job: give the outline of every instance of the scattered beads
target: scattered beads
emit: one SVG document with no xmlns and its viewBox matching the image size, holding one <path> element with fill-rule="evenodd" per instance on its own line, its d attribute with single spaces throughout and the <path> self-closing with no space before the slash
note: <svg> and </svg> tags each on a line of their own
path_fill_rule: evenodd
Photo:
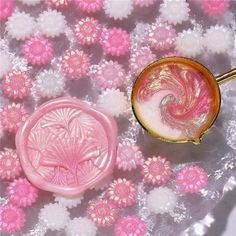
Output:
<svg viewBox="0 0 236 236">
<path fill-rule="evenodd" d="M 10 0 L 11 1 L 7 0 L 1 0 L 0 9 L 0 20 L 5 20 L 11 15 L 14 10 L 15 6 L 14 2 Z"/>
<path fill-rule="evenodd" d="M 12 65 L 11 60 L 9 54 L 8 54 L 4 52 L 0 52 L 0 79 L 10 70 Z"/>
<path fill-rule="evenodd" d="M 137 216 L 135 215 L 129 215 L 119 219 L 115 225 L 115 236 L 144 236 L 147 230 L 147 227 L 144 221 Z"/>
<path fill-rule="evenodd" d="M 153 4 L 155 4 L 153 3 L 157 0 L 133 0 L 134 5 L 136 5 L 142 7 L 147 7 Z"/>
<path fill-rule="evenodd" d="M 18 103 L 19 104 L 12 103 L 11 105 L 7 105 L 3 107 L 2 111 L 0 113 L 1 121 L 3 128 L 9 132 L 15 133 L 26 120 L 28 116 L 28 112 L 25 109 L 23 105 Z"/>
<path fill-rule="evenodd" d="M 77 22 L 74 27 L 74 33 L 78 42 L 79 43 L 85 45 L 89 45 L 93 44 L 97 42 L 100 36 L 101 32 L 101 26 L 98 21 L 91 17 L 87 17 L 79 20 Z"/>
<path fill-rule="evenodd" d="M 208 176 L 204 169 L 198 166 L 187 166 L 180 170 L 177 175 L 176 182 L 177 186 L 179 187 L 182 192 L 189 193 L 194 193 L 198 192 L 203 188 L 206 186 L 208 180 Z"/>
<path fill-rule="evenodd" d="M 28 96 L 29 95 L 31 90 L 32 84 L 31 78 L 28 76 L 26 72 L 18 71 L 12 71 L 5 75 L 4 79 L 3 77 L 2 85 L 2 89 L 4 94 L 10 98 L 14 98 L 14 99 L 18 98 L 21 99 Z"/>
<path fill-rule="evenodd" d="M 177 200 L 177 197 L 175 193 L 170 189 L 166 187 L 158 187 L 160 188 L 155 188 L 149 192 L 148 196 L 147 197 L 147 206 L 150 212 L 157 214 L 169 213 L 171 211 L 175 208 Z"/>
<path fill-rule="evenodd" d="M 7 195 L 12 204 L 17 205 L 15 206 L 22 207 L 31 206 L 36 200 L 38 196 L 38 191 L 35 187 L 30 184 L 26 178 L 20 178 L 15 180 L 11 183 L 10 184 L 7 189 Z"/>
<path fill-rule="evenodd" d="M 117 152 L 117 158 L 116 162 L 117 168 L 122 170 L 125 171 L 130 171 L 137 168 L 138 165 L 142 165 L 143 163 L 143 157 L 141 151 L 140 151 L 138 146 L 128 141 L 122 142 L 124 143 L 119 144 Z"/>
<path fill-rule="evenodd" d="M 5 204 L 7 205 L 0 206 L 0 230 L 7 233 L 13 233 L 22 229 L 25 223 L 25 214 L 22 209 L 18 208 L 17 207 L 10 204 Z"/>
<path fill-rule="evenodd" d="M 137 189 L 135 185 L 132 182 L 125 179 L 123 179 L 119 178 L 119 179 L 113 181 L 109 186 L 107 190 L 107 195 L 108 199 L 112 201 L 113 203 L 119 207 L 125 208 L 125 207 L 133 205 L 136 201 L 137 197 Z"/>
<path fill-rule="evenodd" d="M 19 40 L 23 40 L 32 35 L 35 29 L 36 23 L 33 17 L 32 17 L 28 14 L 24 12 L 14 12 L 8 19 L 6 23 L 6 29 L 8 33 L 11 37 L 16 39 Z"/>
<path fill-rule="evenodd" d="M 17 0 L 28 6 L 34 6 L 40 3 L 42 1 L 40 0 Z"/>
<path fill-rule="evenodd" d="M 121 56 L 126 54 L 129 52 L 131 44 L 131 41 L 130 36 L 128 32 L 120 28 L 112 28 L 107 30 L 106 30 L 102 33 L 101 38 L 101 44 L 105 53 L 114 56 Z"/>
<path fill-rule="evenodd" d="M 50 10 L 44 11 L 39 15 L 38 20 L 38 26 L 41 33 L 48 37 L 54 37 L 58 36 L 64 32 L 65 31 L 66 23 L 65 16 L 64 16 L 59 12 L 57 10 L 53 10 L 49 9 Z"/>
<path fill-rule="evenodd" d="M 39 37 L 35 36 L 37 37 L 32 37 L 25 42 L 23 46 L 23 55 L 27 62 L 34 65 L 43 65 L 48 63 L 52 60 L 53 56 L 53 47 L 51 42 L 46 38 L 42 37 Z"/>
<path fill-rule="evenodd" d="M 103 8 L 103 0 L 74 0 L 74 2 L 79 9 L 85 12 L 89 13 L 93 13 L 99 11 Z"/>
<path fill-rule="evenodd" d="M 155 155 L 154 157 L 150 158 L 147 159 L 142 167 L 142 171 L 141 173 L 143 176 L 144 181 L 153 185 L 163 185 L 168 182 L 169 178 L 170 179 L 172 172 L 170 164 L 170 162 L 160 156 L 156 157 Z"/>
<path fill-rule="evenodd" d="M 89 56 L 84 52 L 80 50 L 76 49 L 74 50 L 70 50 L 65 53 L 61 60 L 61 66 L 64 73 L 64 74 L 73 79 L 79 79 L 87 75 L 88 71 L 89 71 L 90 61 Z"/>
<path fill-rule="evenodd" d="M 90 218 L 98 227 L 102 227 L 111 226 L 116 220 L 118 216 L 118 210 L 110 201 L 101 199 L 99 200 L 91 202 L 87 211 L 88 218 Z"/>
<path fill-rule="evenodd" d="M 64 228 L 65 228 L 69 221 L 69 213 L 65 207 L 59 204 L 55 203 L 53 204 L 48 204 L 43 207 L 40 211 L 39 216 L 39 222 L 46 227 L 51 230 L 60 230 Z"/>
<path fill-rule="evenodd" d="M 201 8 L 201 9 L 207 14 L 211 16 L 217 16 L 223 14 L 229 7 L 229 0 L 202 0 L 201 2 L 200 0 Z"/>
<path fill-rule="evenodd" d="M 21 166 L 19 158 L 16 151 L 17 150 L 7 149 L 3 151 L 0 151 L 0 178 L 3 179 L 13 179 L 19 175 L 22 169 L 21 170 Z"/>
<path fill-rule="evenodd" d="M 67 198 L 57 194 L 54 194 L 55 200 L 57 202 L 61 205 L 70 209 L 71 208 L 73 208 L 79 205 L 79 203 L 80 205 L 83 198 L 83 196 L 82 195 L 75 198 Z"/>
</svg>

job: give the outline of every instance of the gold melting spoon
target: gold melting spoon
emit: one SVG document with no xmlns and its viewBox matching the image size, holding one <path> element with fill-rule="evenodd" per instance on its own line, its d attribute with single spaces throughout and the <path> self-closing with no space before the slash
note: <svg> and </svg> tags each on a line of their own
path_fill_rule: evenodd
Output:
<svg viewBox="0 0 236 236">
<path fill-rule="evenodd" d="M 194 60 L 182 57 L 170 57 L 155 61 L 146 67 L 139 75 L 134 83 L 131 97 L 133 112 L 141 126 L 152 135 L 164 141 L 179 143 L 190 142 L 197 144 L 201 142 L 202 137 L 214 123 L 220 110 L 221 96 L 219 85 L 236 77 L 236 68 L 233 69 L 219 76 L 214 76 L 205 66 Z"/>
</svg>

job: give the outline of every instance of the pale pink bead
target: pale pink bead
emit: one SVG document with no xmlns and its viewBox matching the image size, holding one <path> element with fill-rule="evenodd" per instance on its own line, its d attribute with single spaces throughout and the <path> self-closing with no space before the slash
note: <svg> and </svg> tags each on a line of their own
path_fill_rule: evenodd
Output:
<svg viewBox="0 0 236 236">
<path fill-rule="evenodd" d="M 73 79 L 79 79 L 87 75 L 90 65 L 90 59 L 88 55 L 84 52 L 81 50 L 76 49 L 75 51 L 74 49 L 66 52 L 61 59 L 61 66 L 64 73 L 64 74 Z"/>
<path fill-rule="evenodd" d="M 0 231 L 8 233 L 13 233 L 22 229 L 25 223 L 25 214 L 23 210 L 17 207 L 10 204 L 7 204 L 0 207 Z"/>
<path fill-rule="evenodd" d="M 168 161 L 164 158 L 160 156 L 156 157 L 156 156 L 151 157 L 153 158 L 148 158 L 143 164 L 141 173 L 143 176 L 144 181 L 153 185 L 159 185 L 157 186 L 163 185 L 166 183 L 167 183 L 171 176 L 172 172 L 170 162 Z"/>
<path fill-rule="evenodd" d="M 10 98 L 12 98 L 17 99 L 17 98 L 21 99 L 29 95 L 31 90 L 32 84 L 32 82 L 30 78 L 26 72 L 18 71 L 11 71 L 7 74 L 6 74 L 2 81 L 2 89 L 4 94 Z"/>
<path fill-rule="evenodd" d="M 10 105 L 6 105 L 2 110 L 0 113 L 1 123 L 4 129 L 8 131 L 8 132 L 12 132 L 15 133 L 21 126 L 26 120 L 28 117 L 28 113 L 25 109 L 23 105 L 18 103 L 18 104 L 13 103 Z"/>
<path fill-rule="evenodd" d="M 129 63 L 132 74 L 137 75 L 149 64 L 154 61 L 156 57 L 152 52 L 149 47 L 143 47 L 139 49 L 134 51 L 131 55 L 131 57 Z"/>
<path fill-rule="evenodd" d="M 102 227 L 111 226 L 116 220 L 118 216 L 118 209 L 110 202 L 112 201 L 104 200 L 100 199 L 100 200 L 93 201 L 89 206 L 87 212 L 88 218 L 92 220 L 98 227 Z"/>
<path fill-rule="evenodd" d="M 115 236 L 144 236 L 147 230 L 147 227 L 145 223 L 142 219 L 135 215 L 129 215 L 119 219 L 115 225 Z"/>
<path fill-rule="evenodd" d="M 153 4 L 155 4 L 153 3 L 157 0 L 133 0 L 134 5 L 136 5 L 142 7 L 147 7 Z"/>
<path fill-rule="evenodd" d="M 103 1 L 105 0 L 74 0 L 75 5 L 81 10 L 88 13 L 93 13 L 99 11 L 103 8 Z"/>
<path fill-rule="evenodd" d="M 12 179 L 18 176 L 19 176 L 20 173 L 22 169 L 21 166 L 19 158 L 17 154 L 16 150 L 8 149 L 5 150 L 0 152 L 0 178 L 3 179 Z"/>
<path fill-rule="evenodd" d="M 124 208 L 132 205 L 136 202 L 137 198 L 137 188 L 131 181 L 124 179 L 119 178 L 119 179 L 113 181 L 109 186 L 107 190 L 107 195 L 108 199 L 112 201 L 113 203 L 119 207 L 120 207 Z"/>
<path fill-rule="evenodd" d="M 177 175 L 176 182 L 177 186 L 179 187 L 182 192 L 189 193 L 194 193 L 198 192 L 203 188 L 205 187 L 208 181 L 208 176 L 204 169 L 200 167 L 195 165 L 196 166 L 187 166 L 180 170 Z"/>
<path fill-rule="evenodd" d="M 51 61 L 53 57 L 53 46 L 51 42 L 46 38 L 45 37 L 41 37 L 35 36 L 37 37 L 32 37 L 25 42 L 23 46 L 23 55 L 29 64 L 38 65 L 43 65 L 51 62 Z"/>
<path fill-rule="evenodd" d="M 100 36 L 102 27 L 101 26 L 98 21 L 91 17 L 87 17 L 79 20 L 77 22 L 74 27 L 74 33 L 78 42 L 79 43 L 85 45 L 89 45 L 93 44 L 97 42 Z"/>
<path fill-rule="evenodd" d="M 230 4 L 229 5 L 230 0 L 201 0 L 201 2 L 200 2 L 202 10 L 207 14 L 211 16 L 217 16 L 222 14 L 228 9 Z"/>
<path fill-rule="evenodd" d="M 20 178 L 15 180 L 11 183 L 10 184 L 7 189 L 7 195 L 12 204 L 17 205 L 15 206 L 22 207 L 31 206 L 36 200 L 38 196 L 38 190 L 25 178 Z"/>
<path fill-rule="evenodd" d="M 157 50 L 167 50 L 171 48 L 173 46 L 176 39 L 176 32 L 174 28 L 169 24 L 161 20 L 158 20 L 150 26 L 150 28 L 148 36 L 148 40 L 150 44 L 151 47 Z"/>
<path fill-rule="evenodd" d="M 47 3 L 49 7 L 58 8 L 56 9 L 64 8 L 68 7 L 72 2 L 72 0 L 47 0 L 46 4 Z"/>
<path fill-rule="evenodd" d="M 15 7 L 14 1 L 12 0 L 1 0 L 0 7 L 0 20 L 6 20 L 12 13 Z"/>
<path fill-rule="evenodd" d="M 110 29 L 104 30 L 104 31 L 101 36 L 101 44 L 105 53 L 114 56 L 121 56 L 126 54 L 129 52 L 131 44 L 131 41 L 130 36 L 128 32 L 120 28 L 112 28 Z"/>
<path fill-rule="evenodd" d="M 128 141 L 122 142 L 124 143 L 119 144 L 117 152 L 117 157 L 116 164 L 118 169 L 120 169 L 124 171 L 130 171 L 137 168 L 138 165 L 142 165 L 143 163 L 143 156 L 138 146 Z"/>
</svg>

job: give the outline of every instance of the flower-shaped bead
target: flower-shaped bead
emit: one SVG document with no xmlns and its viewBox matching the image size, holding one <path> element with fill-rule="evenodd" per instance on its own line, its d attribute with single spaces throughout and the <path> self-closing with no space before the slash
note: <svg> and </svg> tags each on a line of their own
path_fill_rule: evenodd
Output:
<svg viewBox="0 0 236 236">
<path fill-rule="evenodd" d="M 32 37 L 25 42 L 23 46 L 23 55 L 29 64 L 38 65 L 43 65 L 48 63 L 52 60 L 53 56 L 53 46 L 51 42 L 46 38 L 42 37 L 39 37 L 35 36 L 37 37 Z"/>
<path fill-rule="evenodd" d="M 196 166 L 187 166 L 178 172 L 176 179 L 176 183 L 182 192 L 189 193 L 194 193 L 198 192 L 203 188 L 206 186 L 208 180 L 208 176 L 204 169 L 201 168 L 201 167 L 194 165 Z"/>
<path fill-rule="evenodd" d="M 23 40 L 32 35 L 35 29 L 36 23 L 33 17 L 32 17 L 28 14 L 24 12 L 14 12 L 8 19 L 6 23 L 6 29 L 8 33 L 11 37 L 16 39 L 19 40 Z"/>
<path fill-rule="evenodd" d="M 1 52 L 0 50 L 0 79 L 8 72 L 10 71 L 12 65 L 10 55 L 5 52 Z"/>
<path fill-rule="evenodd" d="M 131 44 L 131 41 L 130 36 L 128 32 L 120 28 L 112 28 L 110 29 L 104 30 L 104 31 L 101 36 L 101 44 L 105 53 L 114 56 L 121 56 L 126 54 L 129 52 Z"/>
<path fill-rule="evenodd" d="M 57 194 L 54 194 L 55 200 L 57 202 L 61 205 L 70 209 L 71 208 L 75 207 L 80 204 L 81 204 L 81 202 L 83 198 L 82 194 L 81 196 L 77 196 L 76 198 L 67 198 Z"/>
<path fill-rule="evenodd" d="M 59 204 L 55 203 L 53 204 L 51 203 L 46 205 L 40 210 L 39 217 L 39 222 L 48 229 L 53 230 L 60 230 L 66 227 L 69 221 L 69 213 L 65 207 Z"/>
<path fill-rule="evenodd" d="M 25 223 L 25 214 L 23 210 L 11 204 L 5 204 L 7 205 L 0 206 L 0 231 L 3 232 L 9 233 L 13 233 L 22 229 Z"/>
<path fill-rule="evenodd" d="M 89 206 L 87 212 L 88 218 L 92 220 L 98 227 L 102 227 L 111 226 L 116 220 L 118 216 L 118 210 L 110 201 L 101 199 L 99 200 L 93 201 Z"/>
<path fill-rule="evenodd" d="M 74 27 L 74 33 L 76 37 L 78 43 L 85 45 L 89 45 L 93 44 L 97 42 L 100 36 L 102 27 L 101 26 L 97 20 L 91 17 L 87 17 L 79 20 L 77 22 Z"/>
<path fill-rule="evenodd" d="M 0 178 L 3 179 L 13 179 L 19 175 L 22 169 L 21 166 L 19 158 L 17 154 L 16 150 L 8 149 L 5 150 L 0 152 Z"/>
<path fill-rule="evenodd" d="M 124 208 L 132 205 L 136 202 L 137 198 L 137 189 L 136 187 L 131 181 L 124 179 L 119 178 L 119 179 L 113 181 L 109 186 L 107 190 L 107 195 L 108 199 L 112 201 L 113 203 L 119 207 L 120 207 Z"/>
<path fill-rule="evenodd" d="M 144 221 L 139 217 L 135 215 L 129 215 L 119 219 L 115 225 L 115 236 L 144 236 L 147 230 L 147 227 Z"/>
<path fill-rule="evenodd" d="M 147 7 L 153 4 L 155 4 L 153 3 L 157 0 L 133 0 L 134 5 L 142 7 Z"/>
<path fill-rule="evenodd" d="M 105 0 L 74 0 L 75 5 L 81 10 L 88 13 L 93 13 L 99 11 L 103 8 L 103 1 Z"/>
<path fill-rule="evenodd" d="M 64 73 L 64 74 L 73 79 L 79 79 L 87 75 L 90 65 L 90 60 L 88 55 L 84 52 L 80 50 L 76 49 L 76 50 L 73 49 L 66 52 L 61 59 L 61 66 Z"/>
<path fill-rule="evenodd" d="M 160 188 L 155 188 L 149 192 L 149 193 L 147 196 L 147 206 L 150 212 L 157 214 L 161 214 L 170 212 L 171 211 L 175 208 L 177 201 L 177 197 L 175 193 L 170 189 L 166 187 L 158 187 Z"/>
<path fill-rule="evenodd" d="M 1 121 L 3 128 L 9 132 L 11 132 L 15 133 L 26 120 L 28 116 L 28 112 L 25 109 L 23 105 L 18 103 L 18 104 L 13 103 L 10 105 L 6 105 L 2 110 L 0 113 Z"/>
<path fill-rule="evenodd" d="M 142 171 L 141 172 L 143 176 L 144 181 L 153 185 L 163 185 L 170 179 L 172 172 L 170 164 L 170 162 L 160 156 L 156 157 L 155 155 L 154 157 L 150 158 L 147 159 L 142 167 Z"/>
<path fill-rule="evenodd" d="M 129 62 L 130 67 L 132 74 L 136 75 L 136 76 L 149 64 L 154 61 L 156 57 L 152 52 L 149 47 L 142 47 L 132 52 Z"/>
<path fill-rule="evenodd" d="M 133 4 L 132 0 L 105 0 L 104 3 L 104 10 L 107 16 L 116 20 L 121 20 L 126 18 L 132 13 L 133 9 Z"/>
<path fill-rule="evenodd" d="M 137 166 L 143 164 L 143 156 L 140 150 L 139 151 L 139 147 L 131 142 L 127 141 L 124 142 L 119 144 L 117 152 L 117 158 L 116 162 L 117 168 L 122 170 L 125 171 L 130 171 L 137 168 Z"/>
<path fill-rule="evenodd" d="M 40 3 L 42 1 L 40 0 L 17 0 L 28 6 L 34 6 Z"/>
<path fill-rule="evenodd" d="M 9 73 L 4 76 L 2 83 L 2 89 L 4 94 L 10 98 L 12 98 L 17 99 L 17 98 L 21 99 L 28 96 L 30 93 L 32 85 L 32 83 L 31 79 L 26 72 L 18 71 L 10 71 Z"/>
<path fill-rule="evenodd" d="M 229 7 L 230 0 L 203 0 L 199 3 L 201 4 L 201 9 L 207 14 L 211 16 L 217 16 L 223 14 Z"/>
<path fill-rule="evenodd" d="M 15 7 L 15 6 L 14 2 L 10 0 L 11 1 L 7 0 L 1 0 L 0 9 L 0 20 L 6 20 L 12 13 Z"/>
</svg>

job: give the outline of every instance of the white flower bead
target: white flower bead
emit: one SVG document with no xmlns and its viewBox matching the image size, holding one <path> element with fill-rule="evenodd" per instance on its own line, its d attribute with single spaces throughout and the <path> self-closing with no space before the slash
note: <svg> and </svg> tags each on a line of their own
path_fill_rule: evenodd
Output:
<svg viewBox="0 0 236 236">
<path fill-rule="evenodd" d="M 32 35 L 35 30 L 36 23 L 33 17 L 28 14 L 24 12 L 15 12 L 9 17 L 7 22 L 6 23 L 6 29 L 8 33 L 11 37 L 16 39 L 19 40 L 23 40 Z"/>
<path fill-rule="evenodd" d="M 189 10 L 190 12 L 189 5 L 186 1 L 187 0 L 164 0 L 160 7 L 160 13 L 162 18 L 166 20 L 166 21 L 175 25 L 178 24 L 182 23 L 184 21 L 188 20 L 189 16 Z"/>
<path fill-rule="evenodd" d="M 85 217 L 78 217 L 80 218 L 75 218 L 68 223 L 66 230 L 67 235 L 70 236 L 95 236 L 97 232 L 97 228 L 93 222 L 89 219 Z"/>
<path fill-rule="evenodd" d="M 100 108 L 114 116 L 118 117 L 119 116 L 127 109 L 128 105 L 128 100 L 124 93 L 122 92 L 118 89 L 107 89 L 100 95 L 99 96 L 97 104 L 99 108 Z"/>
<path fill-rule="evenodd" d="M 38 25 L 40 32 L 48 37 L 54 37 L 58 36 L 64 32 L 65 31 L 66 23 L 65 16 L 61 13 L 56 10 L 52 10 L 50 9 L 48 10 L 43 12 L 39 15 L 38 20 Z"/>
<path fill-rule="evenodd" d="M 39 222 L 48 229 L 53 230 L 60 230 L 64 228 L 68 224 L 69 220 L 69 213 L 65 207 L 59 204 L 55 203 L 56 204 L 50 204 L 46 205 L 40 210 L 39 217 Z"/>
<path fill-rule="evenodd" d="M 206 30 L 205 37 L 204 36 L 205 44 L 206 48 L 213 53 L 224 53 L 228 51 L 233 45 L 233 41 L 234 39 L 232 31 L 228 28 L 224 26 L 215 25 L 217 26 L 213 26 Z"/>
<path fill-rule="evenodd" d="M 161 214 L 170 212 L 171 211 L 175 208 L 177 200 L 177 197 L 175 193 L 170 189 L 166 187 L 158 187 L 160 188 L 155 188 L 149 192 L 149 193 L 147 196 L 147 206 L 150 212 L 157 214 Z"/>
<path fill-rule="evenodd" d="M 114 18 L 116 21 L 117 19 L 121 20 L 128 17 L 132 12 L 133 10 L 133 4 L 132 0 L 105 0 L 104 4 L 104 8 L 105 12 L 110 18 Z"/>
<path fill-rule="evenodd" d="M 66 198 L 60 195 L 56 194 L 54 194 L 55 200 L 57 202 L 61 205 L 70 209 L 71 208 L 75 207 L 80 204 L 81 204 L 81 202 L 83 198 L 82 194 L 80 197 L 72 198 Z"/>
<path fill-rule="evenodd" d="M 37 93 L 42 97 L 52 98 L 55 97 L 62 95 L 64 91 L 65 85 L 65 79 L 63 76 L 63 75 L 56 71 L 50 70 L 45 70 L 39 74 L 36 78 L 35 84 Z"/>
<path fill-rule="evenodd" d="M 24 4 L 30 6 L 34 6 L 40 3 L 41 0 L 17 0 Z"/>
<path fill-rule="evenodd" d="M 176 50 L 182 54 L 189 57 L 194 57 L 202 52 L 203 48 L 203 39 L 202 34 L 200 31 L 196 30 L 184 30 L 184 31 L 178 34 L 176 40 Z"/>
<path fill-rule="evenodd" d="M 0 52 L 0 79 L 11 69 L 12 65 L 11 60 L 9 54 L 8 54 L 4 52 Z"/>
</svg>

